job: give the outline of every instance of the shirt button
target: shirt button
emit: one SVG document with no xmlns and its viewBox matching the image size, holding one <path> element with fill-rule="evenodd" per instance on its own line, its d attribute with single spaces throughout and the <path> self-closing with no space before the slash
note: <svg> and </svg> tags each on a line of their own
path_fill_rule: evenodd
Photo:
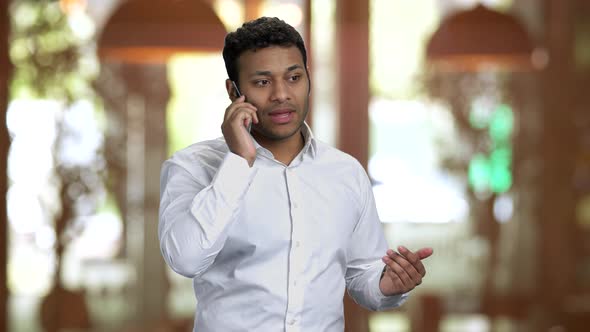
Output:
<svg viewBox="0 0 590 332">
<path fill-rule="evenodd" d="M 288 321 L 289 326 L 290 325 L 294 325 L 296 323 L 296 319 L 292 319 Z"/>
<path fill-rule="evenodd" d="M 294 286 L 297 286 L 297 282 L 296 279 L 293 283 Z"/>
<path fill-rule="evenodd" d="M 297 203 L 293 203 L 293 207 L 295 208 L 299 208 L 298 207 Z"/>
<path fill-rule="evenodd" d="M 295 246 L 297 248 L 301 247 L 300 246 L 300 241 L 296 241 Z"/>
</svg>

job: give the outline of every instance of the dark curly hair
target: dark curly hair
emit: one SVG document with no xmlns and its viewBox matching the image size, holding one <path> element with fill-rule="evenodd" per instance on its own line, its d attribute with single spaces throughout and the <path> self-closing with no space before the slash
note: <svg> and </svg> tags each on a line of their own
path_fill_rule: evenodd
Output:
<svg viewBox="0 0 590 332">
<path fill-rule="evenodd" d="M 307 56 L 304 42 L 301 36 L 294 27 L 275 17 L 262 17 L 245 23 L 235 31 L 226 35 L 223 51 L 223 56 L 227 72 L 230 80 L 238 82 L 238 67 L 237 60 L 242 53 L 249 50 L 255 50 L 272 46 L 296 46 L 301 52 L 305 68 L 307 71 Z"/>
</svg>

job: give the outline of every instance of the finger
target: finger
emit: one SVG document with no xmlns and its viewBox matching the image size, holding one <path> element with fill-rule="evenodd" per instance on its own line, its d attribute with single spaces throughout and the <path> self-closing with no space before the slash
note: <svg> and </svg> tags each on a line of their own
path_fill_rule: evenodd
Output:
<svg viewBox="0 0 590 332">
<path fill-rule="evenodd" d="M 256 111 L 251 109 L 252 108 L 239 108 L 239 109 L 233 112 L 230 116 L 229 120 L 230 122 L 239 121 L 241 120 L 246 125 L 253 121 L 256 121 L 253 119 L 257 119 Z"/>
<path fill-rule="evenodd" d="M 413 289 L 416 285 L 412 282 L 410 278 L 401 273 L 395 271 L 390 268 L 389 267 L 385 273 L 385 278 L 389 278 L 399 292 L 406 292 Z"/>
<path fill-rule="evenodd" d="M 423 248 L 418 250 L 415 254 L 417 254 L 420 260 L 430 257 L 433 253 L 433 249 L 428 247 L 427 248 Z M 402 246 L 397 247 L 400 251 L 405 256 L 404 252 L 405 250 L 409 251 L 406 247 Z M 387 250 L 388 254 L 392 254 L 396 252 L 391 249 Z"/>
<path fill-rule="evenodd" d="M 416 256 L 414 261 L 410 261 L 410 259 L 396 252 L 393 259 L 399 260 L 400 259 L 407 262 L 412 268 L 414 270 L 419 274 L 421 279 L 426 273 L 426 271 L 424 266 L 421 261 L 421 260 L 417 259 L 418 255 L 414 255 Z M 400 263 L 400 264 L 404 266 L 407 266 L 402 263 Z"/>
<path fill-rule="evenodd" d="M 258 124 L 259 122 L 258 116 L 257 109 L 255 109 L 253 115 L 253 120 L 255 124 Z"/>
<path fill-rule="evenodd" d="M 390 270 L 388 270 L 385 275 L 386 278 L 389 278 L 394 285 L 394 289 L 396 290 L 396 293 L 405 293 L 409 291 L 410 291 L 416 287 L 416 285 L 410 282 L 411 283 L 404 283 L 404 282 L 394 271 Z"/>
<path fill-rule="evenodd" d="M 425 269 L 419 260 L 415 263 L 410 262 L 408 259 L 400 254 L 396 253 L 393 259 L 397 264 L 401 266 L 416 284 L 420 284 L 422 281 L 423 273 L 425 273 Z"/>
<path fill-rule="evenodd" d="M 389 270 L 385 273 L 392 273 L 396 275 L 401 281 L 403 284 L 405 288 L 410 287 L 414 288 L 415 284 L 410 276 L 405 270 L 405 269 L 396 262 L 386 255 L 384 258 L 383 256 L 383 261 L 389 268 Z"/>
<path fill-rule="evenodd" d="M 398 250 L 400 254 L 407 258 L 412 264 L 414 264 L 420 260 L 420 259 L 417 253 L 414 253 L 405 247 L 403 246 L 398 246 Z"/>
<path fill-rule="evenodd" d="M 391 281 L 395 290 L 399 291 L 400 293 L 404 293 L 408 291 L 410 289 L 403 282 L 399 277 L 399 276 L 391 271 L 391 269 L 387 268 L 384 275 L 385 278 L 389 278 Z"/>
<path fill-rule="evenodd" d="M 224 119 L 225 120 L 229 118 L 237 111 L 244 108 L 249 109 L 256 111 L 258 111 L 256 107 L 250 103 L 244 101 L 242 96 L 235 101 L 227 107 L 225 112 Z"/>
<path fill-rule="evenodd" d="M 429 257 L 433 254 L 433 249 L 429 247 L 424 248 L 420 249 L 414 253 L 410 254 L 408 254 L 412 252 L 405 247 L 400 245 L 399 249 L 402 254 L 407 257 L 411 259 L 409 260 L 416 266 L 423 276 L 424 276 L 426 272 L 421 262 L 421 260 L 425 259 Z M 417 258 L 417 261 L 414 261 L 414 257 Z"/>
<path fill-rule="evenodd" d="M 228 118 L 231 114 L 232 113 L 238 108 L 237 105 L 244 102 L 245 98 L 246 97 L 242 96 L 232 100 L 232 102 L 226 109 L 224 115 L 224 120 Z"/>
<path fill-rule="evenodd" d="M 431 248 L 423 248 L 417 251 L 417 252 L 421 260 L 430 257 L 433 253 L 433 249 Z"/>
<path fill-rule="evenodd" d="M 249 111 L 256 112 L 257 110 L 254 106 L 248 103 L 240 103 L 242 104 L 233 105 L 229 105 L 231 106 L 226 109 L 226 112 L 224 116 L 224 121 L 226 121 L 231 118 L 234 117 L 235 113 L 245 110 Z"/>
<path fill-rule="evenodd" d="M 390 250 L 387 251 L 388 256 L 393 260 L 397 260 L 401 258 L 402 259 L 406 261 L 410 264 L 415 266 L 419 266 L 421 265 L 420 260 L 419 260 L 417 255 L 406 249 L 405 250 L 405 255 L 403 255 L 390 249 Z"/>
<path fill-rule="evenodd" d="M 413 257 L 413 261 L 410 261 L 410 259 L 403 255 L 390 249 L 387 252 L 388 257 L 393 260 L 399 260 L 400 258 L 405 261 L 408 262 L 413 265 L 416 264 L 413 262 L 419 261 L 417 258 L 417 256 Z"/>
<path fill-rule="evenodd" d="M 258 116 L 256 111 L 252 111 L 254 112 L 248 112 L 248 113 L 250 116 L 246 122 L 243 124 L 247 127 L 249 127 L 252 123 L 257 124 L 259 123 Z"/>
<path fill-rule="evenodd" d="M 221 126 L 222 133 L 226 139 L 229 137 L 235 137 L 235 135 L 243 135 L 237 133 L 243 133 L 245 128 L 249 127 L 248 125 L 252 120 L 252 115 L 250 114 L 255 111 L 244 109 L 240 109 L 231 114 L 230 118 L 224 120 Z"/>
<path fill-rule="evenodd" d="M 414 267 L 422 277 L 424 276 L 426 272 L 419 255 L 418 252 L 415 253 L 403 246 L 399 246 L 398 248 L 401 255 L 403 255 Z"/>
<path fill-rule="evenodd" d="M 254 111 L 249 110 L 247 111 L 241 111 L 236 114 L 236 117 L 239 117 L 243 127 L 249 129 L 251 125 L 255 120 L 256 114 Z"/>
</svg>

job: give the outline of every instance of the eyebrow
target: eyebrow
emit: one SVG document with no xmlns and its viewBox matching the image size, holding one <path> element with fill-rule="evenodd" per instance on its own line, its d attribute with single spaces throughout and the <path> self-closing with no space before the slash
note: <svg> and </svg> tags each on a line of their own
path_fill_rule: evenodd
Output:
<svg viewBox="0 0 590 332">
<path fill-rule="evenodd" d="M 298 64 L 294 64 L 296 65 L 293 65 L 287 68 L 287 70 L 288 72 L 298 69 L 302 68 L 302 66 Z"/>
<path fill-rule="evenodd" d="M 253 76 L 271 76 L 273 72 L 269 71 L 256 71 Z M 297 69 L 301 69 L 303 67 L 300 65 L 298 63 L 287 68 L 287 72 L 289 72 L 293 71 Z"/>
</svg>

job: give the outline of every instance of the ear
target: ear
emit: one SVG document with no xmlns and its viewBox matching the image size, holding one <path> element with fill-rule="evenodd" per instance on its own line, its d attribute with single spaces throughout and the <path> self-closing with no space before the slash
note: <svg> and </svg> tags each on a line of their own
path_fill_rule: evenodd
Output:
<svg viewBox="0 0 590 332">
<path fill-rule="evenodd" d="M 235 91 L 234 90 L 232 83 L 230 82 L 232 82 L 229 78 L 225 80 L 226 91 L 227 91 L 229 99 L 233 102 L 237 97 L 237 95 Z"/>
</svg>

